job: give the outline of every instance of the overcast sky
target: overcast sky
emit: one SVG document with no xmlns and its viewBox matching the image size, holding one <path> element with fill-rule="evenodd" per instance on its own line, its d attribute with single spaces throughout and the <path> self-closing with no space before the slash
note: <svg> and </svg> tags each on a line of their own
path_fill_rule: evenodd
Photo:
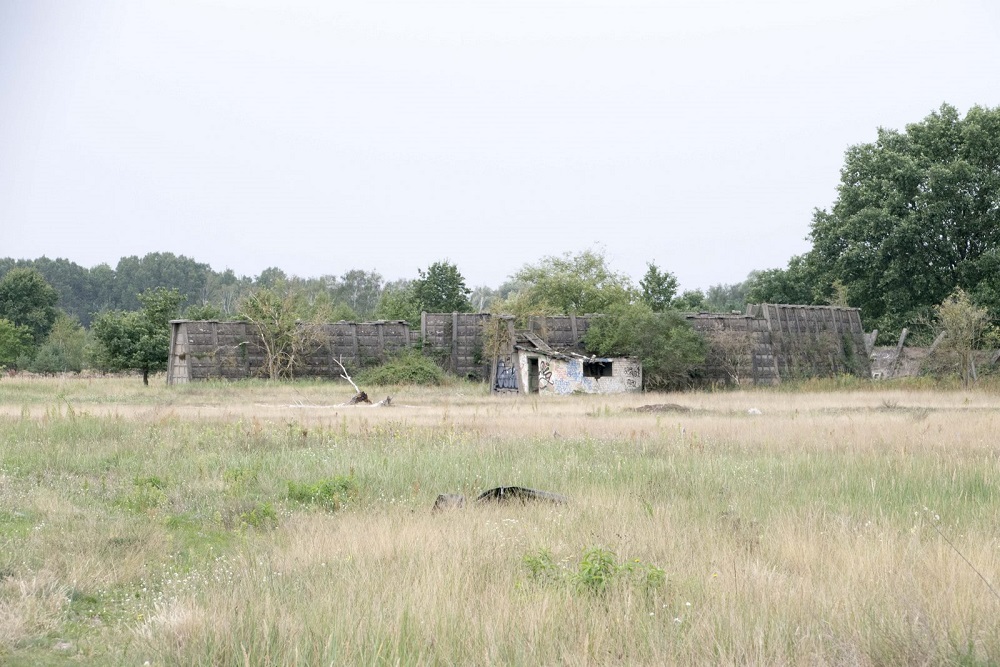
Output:
<svg viewBox="0 0 1000 667">
<path fill-rule="evenodd" d="M 535 0 L 383 2 L 210 0 L 92 1 L 0 0 L 0 258 L 64 257 L 88 267 L 164 250 L 249 276 L 273 265 L 303 278 L 374 268 L 388 278 L 415 277 L 417 268 L 448 257 L 472 285 L 497 285 L 521 266 L 549 255 L 603 247 L 614 268 L 639 279 L 648 260 L 677 274 L 684 289 L 741 281 L 752 270 L 784 266 L 791 255 L 805 252 L 812 210 L 832 205 L 846 147 L 874 139 L 877 126 L 902 128 L 949 102 L 964 113 L 973 105 L 1000 107 L 1000 3 L 995 0 L 660 0 Z"/>
</svg>

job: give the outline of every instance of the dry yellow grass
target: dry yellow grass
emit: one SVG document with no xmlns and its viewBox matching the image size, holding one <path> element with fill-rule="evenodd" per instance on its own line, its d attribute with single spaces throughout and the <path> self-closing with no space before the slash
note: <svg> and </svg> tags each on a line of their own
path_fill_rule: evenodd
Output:
<svg viewBox="0 0 1000 667">
<path fill-rule="evenodd" d="M 0 392 L 0 537 L 7 556 L 0 556 L 0 661 L 175 664 L 768 664 L 986 664 L 1000 655 L 1000 601 L 983 579 L 1000 586 L 1000 513 L 998 509 L 1000 398 L 995 393 L 881 390 L 792 393 L 767 391 L 602 397 L 490 397 L 477 385 L 393 392 L 396 408 L 337 407 L 351 392 L 339 386 L 246 384 L 143 389 L 125 381 L 4 380 Z M 429 511 L 437 492 L 474 492 L 499 484 L 526 484 L 571 495 L 571 503 Z M 615 555 L 616 562 L 663 568 L 665 584 L 648 588 L 636 573 L 619 572 L 603 594 L 580 583 L 582 554 L 595 546 Z M 333 513 L 287 500 L 284 483 L 351 474 L 359 495 Z M 534 578 L 525 562 L 546 550 L 556 566 L 550 578 Z M 690 412 L 635 413 L 641 404 L 679 404 Z M 256 526 L 249 509 L 273 506 L 275 520 Z"/>
</svg>

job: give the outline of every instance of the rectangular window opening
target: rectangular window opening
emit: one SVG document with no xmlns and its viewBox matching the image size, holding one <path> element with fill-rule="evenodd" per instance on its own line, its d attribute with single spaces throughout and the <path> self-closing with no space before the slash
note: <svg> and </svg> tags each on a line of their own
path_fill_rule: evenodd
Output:
<svg viewBox="0 0 1000 667">
<path fill-rule="evenodd" d="M 612 366 L 613 362 L 609 361 L 583 361 L 583 377 L 590 377 L 595 378 L 608 377 L 612 377 Z"/>
</svg>

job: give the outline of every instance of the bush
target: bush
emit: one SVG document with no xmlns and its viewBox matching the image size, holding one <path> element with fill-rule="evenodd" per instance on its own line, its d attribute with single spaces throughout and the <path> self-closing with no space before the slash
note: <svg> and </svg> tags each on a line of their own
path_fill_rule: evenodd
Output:
<svg viewBox="0 0 1000 667">
<path fill-rule="evenodd" d="M 363 373 L 359 383 L 373 385 L 398 385 L 407 384 L 412 385 L 435 386 L 441 385 L 445 380 L 445 375 L 441 368 L 432 360 L 415 350 L 408 350 L 397 355 L 378 367 L 368 370 Z"/>
<path fill-rule="evenodd" d="M 75 319 L 62 315 L 57 320 L 46 341 L 41 345 L 33 359 L 27 367 L 31 372 L 40 373 L 79 372 L 84 368 L 87 333 Z"/>
<path fill-rule="evenodd" d="M 607 314 L 593 320 L 585 336 L 585 346 L 589 352 L 603 357 L 622 356 L 638 357 L 642 363 L 644 390 L 665 390 L 685 388 L 690 382 L 692 374 L 705 360 L 705 342 L 691 327 L 680 313 L 673 311 L 656 313 L 644 304 L 631 304 L 613 309 Z"/>
</svg>

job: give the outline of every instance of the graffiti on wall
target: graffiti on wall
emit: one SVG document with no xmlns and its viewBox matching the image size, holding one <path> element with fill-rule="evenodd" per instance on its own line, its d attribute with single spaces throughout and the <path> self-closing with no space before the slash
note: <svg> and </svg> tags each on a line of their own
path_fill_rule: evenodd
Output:
<svg viewBox="0 0 1000 667">
<path fill-rule="evenodd" d="M 552 370 L 550 362 L 542 358 L 539 362 L 539 389 L 542 390 L 552 385 Z"/>
<path fill-rule="evenodd" d="M 640 387 L 641 377 L 641 367 L 637 364 L 628 364 L 624 366 L 623 373 L 625 386 L 630 389 L 636 389 Z"/>
<path fill-rule="evenodd" d="M 499 391 L 518 391 L 515 367 L 512 358 L 509 356 L 497 358 L 496 375 L 494 390 Z"/>
</svg>

